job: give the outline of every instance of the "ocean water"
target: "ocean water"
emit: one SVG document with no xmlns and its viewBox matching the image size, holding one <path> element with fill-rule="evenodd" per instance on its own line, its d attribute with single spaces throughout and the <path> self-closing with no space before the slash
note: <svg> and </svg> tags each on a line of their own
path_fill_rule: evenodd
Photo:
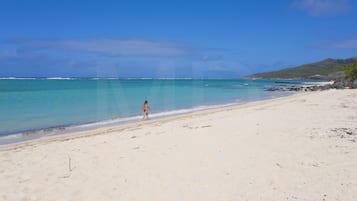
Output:
<svg viewBox="0 0 357 201">
<path fill-rule="evenodd" d="M 12 138 L 25 138 L 30 136 L 34 138 L 44 135 L 61 133 L 71 130 L 88 128 L 92 126 L 99 126 L 130 121 L 140 121 L 142 114 L 143 101 L 148 100 L 151 108 L 150 117 L 154 118 L 159 116 L 172 115 L 221 105 L 241 103 L 286 95 L 287 92 L 268 92 L 264 88 L 276 86 L 280 84 L 272 80 L 244 80 L 236 79 L 230 80 L 168 79 L 57 79 L 0 79 L 0 143 Z"/>
</svg>

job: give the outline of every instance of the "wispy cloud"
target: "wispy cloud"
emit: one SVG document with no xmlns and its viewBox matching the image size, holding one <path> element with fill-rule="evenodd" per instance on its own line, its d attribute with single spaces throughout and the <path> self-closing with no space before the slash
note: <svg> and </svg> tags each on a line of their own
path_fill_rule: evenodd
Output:
<svg viewBox="0 0 357 201">
<path fill-rule="evenodd" d="M 326 48 L 343 49 L 357 49 L 357 38 L 355 38 L 353 39 L 336 40 L 332 41 L 332 40 L 322 42 L 316 45 L 315 46 L 315 47 L 320 48 Z"/>
<path fill-rule="evenodd" d="M 219 55 L 225 50 L 220 49 L 202 48 L 198 48 L 184 43 L 169 41 L 155 41 L 139 39 L 35 39 L 13 39 L 5 41 L 0 41 L 0 76 L 56 76 L 108 76 L 115 75 L 120 71 L 120 76 L 134 77 L 137 76 L 155 76 L 154 72 L 161 72 L 163 67 L 170 70 L 169 66 L 162 67 L 160 65 L 166 62 L 180 65 L 174 66 L 173 69 L 186 69 L 180 74 L 185 75 L 189 72 L 191 62 L 196 62 L 208 65 L 214 65 L 223 60 L 223 56 Z M 202 69 L 207 72 L 210 69 Z"/>
<path fill-rule="evenodd" d="M 203 55 L 205 56 L 201 56 L 200 60 L 202 61 L 206 61 L 204 62 L 209 61 L 215 61 L 222 60 L 223 57 L 220 55 Z"/>
<path fill-rule="evenodd" d="M 67 51 L 71 51 L 72 50 L 77 51 L 88 52 L 106 56 L 137 56 L 160 57 L 177 57 L 189 55 L 192 51 L 190 47 L 184 44 L 179 43 L 175 42 L 165 41 L 154 41 L 138 39 L 129 39 L 125 40 L 121 39 L 99 39 L 77 40 L 57 40 L 53 39 L 51 40 L 18 40 L 14 41 L 17 45 L 21 45 L 28 46 L 34 48 L 46 48 L 63 49 Z"/>
<path fill-rule="evenodd" d="M 45 54 L 33 53 L 24 51 L 21 49 L 14 49 L 16 50 L 12 50 L 0 51 L 0 63 L 6 61 L 17 60 L 22 59 L 33 60 L 37 59 L 38 60 L 47 59 L 48 57 L 49 56 Z"/>
<path fill-rule="evenodd" d="M 293 7 L 307 12 L 311 15 L 314 16 L 332 16 L 346 13 L 350 10 L 350 6 L 347 0 L 294 0 L 292 4 Z"/>
</svg>

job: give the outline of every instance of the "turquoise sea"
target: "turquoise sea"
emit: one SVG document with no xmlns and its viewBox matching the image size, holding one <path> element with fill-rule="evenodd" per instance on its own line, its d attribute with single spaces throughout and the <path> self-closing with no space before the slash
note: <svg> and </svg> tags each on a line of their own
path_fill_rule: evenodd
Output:
<svg viewBox="0 0 357 201">
<path fill-rule="evenodd" d="M 148 99 L 151 109 L 150 114 L 151 118 L 189 112 L 202 109 L 224 105 L 241 103 L 287 95 L 287 92 L 274 92 L 266 91 L 265 88 L 282 84 L 273 80 L 209 79 L 85 79 L 61 78 L 23 79 L 8 78 L 0 80 L 0 144 L 40 137 L 44 135 L 50 135 L 91 128 L 111 124 L 116 124 L 131 121 L 140 121 L 142 116 L 142 106 L 144 101 Z"/>
</svg>

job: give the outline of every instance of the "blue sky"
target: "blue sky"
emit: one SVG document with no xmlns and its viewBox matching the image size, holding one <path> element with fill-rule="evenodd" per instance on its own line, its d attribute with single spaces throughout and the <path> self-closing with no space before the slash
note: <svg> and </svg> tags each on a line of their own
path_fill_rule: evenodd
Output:
<svg viewBox="0 0 357 201">
<path fill-rule="evenodd" d="M 230 1 L 226 0 L 214 1 L 97 1 L 11 0 L 0 0 L 0 77 L 156 77 L 235 78 L 249 74 L 280 69 L 317 61 L 327 58 L 347 58 L 357 56 L 357 2 L 350 0 L 320 0 Z"/>
</svg>

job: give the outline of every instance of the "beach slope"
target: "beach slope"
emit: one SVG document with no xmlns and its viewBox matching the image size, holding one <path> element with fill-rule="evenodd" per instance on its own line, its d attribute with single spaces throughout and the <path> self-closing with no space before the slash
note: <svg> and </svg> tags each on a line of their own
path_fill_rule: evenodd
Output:
<svg viewBox="0 0 357 201">
<path fill-rule="evenodd" d="M 298 94 L 292 96 L 202 111 L 178 116 L 146 121 L 43 139 L 17 144 L 0 146 L 0 200 L 138 200 L 175 200 L 179 201 L 190 200 L 200 201 L 239 200 L 356 200 L 357 194 L 357 90 L 331 90 Z"/>
</svg>

